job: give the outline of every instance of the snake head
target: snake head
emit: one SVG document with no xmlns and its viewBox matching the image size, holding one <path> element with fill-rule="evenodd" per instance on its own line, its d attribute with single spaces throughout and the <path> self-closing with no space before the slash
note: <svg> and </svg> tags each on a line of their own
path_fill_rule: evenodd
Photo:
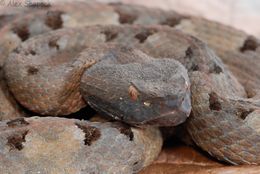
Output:
<svg viewBox="0 0 260 174">
<path fill-rule="evenodd" d="M 105 63 L 100 62 L 85 71 L 81 80 L 81 91 L 85 100 L 95 109 L 100 113 L 125 122 L 132 125 L 139 125 L 148 124 L 158 126 L 174 126 L 184 122 L 189 115 L 191 110 L 190 91 L 190 84 L 187 72 L 183 65 L 172 59 L 158 59 L 150 58 L 149 61 L 137 62 L 121 64 Z M 139 59 L 137 55 L 135 59 Z"/>
</svg>

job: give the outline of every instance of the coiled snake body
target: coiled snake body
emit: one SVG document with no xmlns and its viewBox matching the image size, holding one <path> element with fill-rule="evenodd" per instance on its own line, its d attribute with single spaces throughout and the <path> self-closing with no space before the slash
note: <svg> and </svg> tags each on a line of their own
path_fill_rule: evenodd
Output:
<svg viewBox="0 0 260 174">
<path fill-rule="evenodd" d="M 189 104 L 189 88 L 190 86 L 192 111 L 187 121 L 187 130 L 196 144 L 216 158 L 235 164 L 260 164 L 260 140 L 259 127 L 260 101 L 258 95 L 260 80 L 259 66 L 260 58 L 258 44 L 258 40 L 232 28 L 198 18 L 178 15 L 174 12 L 166 12 L 159 10 L 150 10 L 142 7 L 128 6 L 115 4 L 107 6 L 110 12 L 112 8 L 119 18 L 118 23 L 127 24 L 144 24 L 142 25 L 106 26 L 96 26 L 81 28 L 59 30 L 34 37 L 25 42 L 18 48 L 5 60 L 4 69 L 8 85 L 17 100 L 23 105 L 29 109 L 44 115 L 64 115 L 76 111 L 85 106 L 85 101 L 102 113 L 135 125 L 147 123 L 159 126 L 172 126 L 182 123 L 190 113 Z M 162 58 L 169 58 L 172 65 L 171 58 L 181 62 L 188 71 L 189 81 L 178 62 L 173 69 L 179 69 L 178 73 L 182 72 L 182 77 L 174 78 L 171 83 L 176 81 L 181 86 L 174 86 L 174 90 L 159 96 L 164 89 L 160 86 L 157 94 L 155 89 L 141 90 L 150 88 L 136 82 L 129 85 L 123 85 L 138 79 L 133 79 L 134 72 L 124 71 L 131 74 L 122 83 L 123 88 L 133 99 L 141 97 L 143 106 L 135 110 L 125 111 L 126 107 L 133 101 L 129 100 L 124 103 L 120 102 L 121 93 L 116 94 L 112 97 L 101 94 L 114 94 L 116 86 L 122 84 L 114 84 L 123 77 L 113 76 L 113 73 L 123 73 L 123 68 L 127 67 L 143 65 L 146 55 L 150 61 L 160 61 L 150 66 L 168 67 L 162 64 Z M 131 113 L 142 112 L 144 107 L 163 103 L 162 109 L 151 112 L 156 114 L 149 114 L 142 119 L 135 118 Z M 119 56 L 133 54 L 121 62 Z M 144 72 L 143 81 L 150 71 L 135 70 L 138 72 Z M 221 59 L 230 67 L 232 73 L 226 68 Z M 111 66 L 116 67 L 117 72 L 111 72 Z M 156 26 L 142 26 L 149 24 L 161 24 Z M 154 93 L 147 98 L 145 97 L 148 92 Z M 203 41 L 207 42 L 208 46 L 196 38 L 197 37 Z M 168 117 L 159 117 L 165 113 Z M 182 32 L 191 34 L 195 37 L 187 35 Z M 175 97 L 176 91 L 181 92 Z M 166 103 L 172 100 L 174 104 Z M 136 52 L 136 48 L 143 52 Z M 170 71 L 160 73 L 162 74 L 172 72 Z M 169 100 L 168 96 L 175 96 Z M 124 63 L 131 58 L 135 59 Z M 216 54 L 209 48 L 213 48 Z M 172 113 L 167 115 L 171 109 Z"/>
</svg>

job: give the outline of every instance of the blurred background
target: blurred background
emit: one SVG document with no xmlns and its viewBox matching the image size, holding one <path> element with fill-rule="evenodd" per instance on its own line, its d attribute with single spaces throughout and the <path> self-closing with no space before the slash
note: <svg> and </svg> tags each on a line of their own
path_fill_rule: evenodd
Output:
<svg viewBox="0 0 260 174">
<path fill-rule="evenodd" d="M 230 25 L 243 30 L 249 33 L 260 37 L 260 0 L 97 0 L 103 2 L 121 2 L 133 4 L 138 4 L 150 7 L 155 7 L 165 9 L 167 10 L 172 9 L 182 13 L 200 16 L 223 23 Z"/>
<path fill-rule="evenodd" d="M 171 9 L 181 13 L 199 16 L 226 24 L 230 25 L 237 28 L 245 31 L 250 34 L 260 37 L 260 0 L 97 0 L 95 1 L 103 2 L 107 3 L 112 2 L 119 2 L 133 4 L 137 4 L 149 7 L 154 7 L 169 10 Z M 67 1 L 94 1 L 96 0 L 0 0 L 0 12 L 6 6 L 1 5 L 4 1 L 6 5 L 8 1 L 12 1 L 27 2 L 27 1 L 34 2 L 47 2 L 52 3 L 57 2 L 61 3 Z"/>
</svg>

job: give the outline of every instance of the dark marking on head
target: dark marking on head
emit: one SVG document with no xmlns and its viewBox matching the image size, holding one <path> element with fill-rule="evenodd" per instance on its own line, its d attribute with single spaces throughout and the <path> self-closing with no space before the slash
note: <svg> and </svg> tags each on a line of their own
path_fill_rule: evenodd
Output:
<svg viewBox="0 0 260 174">
<path fill-rule="evenodd" d="M 245 40 L 243 45 L 240 49 L 241 52 L 244 52 L 248 50 L 255 51 L 257 49 L 258 45 L 258 44 L 255 38 L 251 36 L 250 36 Z"/>
<path fill-rule="evenodd" d="M 85 145 L 91 146 L 91 144 L 99 139 L 101 135 L 101 133 L 99 129 L 93 126 L 83 125 L 84 124 L 75 123 L 75 125 L 85 133 L 85 137 L 84 142 Z"/>
<path fill-rule="evenodd" d="M 18 118 L 7 122 L 6 125 L 7 123 L 8 127 L 14 128 L 15 127 L 21 127 L 29 125 L 29 123 L 23 118 Z"/>
<path fill-rule="evenodd" d="M 179 17 L 175 17 L 177 16 L 173 17 L 169 17 L 165 19 L 165 20 L 160 23 L 162 25 L 166 25 L 171 27 L 175 27 L 176 25 L 180 24 L 180 23 L 183 18 Z"/>
<path fill-rule="evenodd" d="M 213 67 L 211 67 L 209 71 L 210 73 L 214 73 L 219 74 L 223 72 L 222 68 L 218 65 L 215 63 L 214 63 Z"/>
<path fill-rule="evenodd" d="M 14 33 L 18 35 L 22 42 L 23 41 L 24 41 L 28 39 L 30 35 L 28 28 L 26 25 L 26 24 L 22 25 L 19 25 L 18 27 L 18 25 L 13 27 L 12 30 Z"/>
<path fill-rule="evenodd" d="M 139 40 L 140 43 L 144 43 L 148 37 L 154 34 L 155 32 L 156 34 L 156 30 L 145 30 L 135 35 L 135 38 Z"/>
<path fill-rule="evenodd" d="M 114 122 L 112 126 L 117 129 L 119 130 L 119 132 L 125 135 L 129 138 L 130 141 L 133 141 L 134 135 L 132 131 L 130 126 L 126 124 L 118 122 Z"/>
<path fill-rule="evenodd" d="M 212 110 L 220 111 L 222 108 L 221 103 L 219 101 L 217 94 L 215 92 L 211 92 L 209 95 L 209 108 Z"/>
<path fill-rule="evenodd" d="M 28 73 L 28 75 L 33 75 L 37 74 L 39 70 L 35 67 L 31 66 L 29 66 L 27 71 Z"/>
<path fill-rule="evenodd" d="M 62 17 L 61 17 L 63 13 L 62 11 L 48 11 L 46 16 L 45 23 L 48 26 L 54 30 L 62 28 L 63 24 Z"/>
<path fill-rule="evenodd" d="M 23 144 L 21 143 L 25 142 L 25 138 L 29 131 L 27 129 L 26 131 L 20 132 L 8 137 L 7 138 L 7 144 L 10 148 L 10 151 L 15 149 L 19 150 L 19 151 L 23 149 Z"/>
<path fill-rule="evenodd" d="M 115 10 L 116 12 L 119 16 L 119 22 L 122 24 L 133 24 L 136 19 L 137 19 L 137 15 L 133 14 L 129 14 L 122 10 L 117 9 Z"/>
<path fill-rule="evenodd" d="M 107 42 L 114 40 L 118 35 L 119 34 L 115 31 L 110 30 L 107 30 L 100 32 L 105 35 L 106 39 L 106 43 Z"/>
</svg>

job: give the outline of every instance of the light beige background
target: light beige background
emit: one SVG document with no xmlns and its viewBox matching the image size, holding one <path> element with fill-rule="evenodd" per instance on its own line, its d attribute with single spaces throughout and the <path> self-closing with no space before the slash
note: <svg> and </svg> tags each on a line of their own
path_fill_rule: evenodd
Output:
<svg viewBox="0 0 260 174">
<path fill-rule="evenodd" d="M 249 33 L 256 35 L 260 37 L 260 0 L 98 0 L 105 2 L 109 1 L 110 2 L 123 2 L 127 3 L 140 4 L 145 6 L 162 8 L 163 9 L 172 9 L 182 13 L 190 14 L 194 15 L 201 16 L 230 25 L 243 30 Z"/>
<path fill-rule="evenodd" d="M 251 34 L 256 35 L 260 38 L 260 0 L 95 0 L 102 2 L 121 2 L 133 4 L 138 4 L 150 7 L 155 7 L 168 10 L 172 9 L 185 14 L 190 14 L 200 16 L 227 24 L 243 30 Z M 61 3 L 67 1 L 94 1 L 92 0 L 30 0 L 32 2 L 42 2 L 40 1 L 52 3 L 57 2 Z M 16 1 L 25 2 L 29 0 L 1 0 L 6 2 L 11 1 Z M 0 13 L 5 7 L 0 5 Z"/>
</svg>

